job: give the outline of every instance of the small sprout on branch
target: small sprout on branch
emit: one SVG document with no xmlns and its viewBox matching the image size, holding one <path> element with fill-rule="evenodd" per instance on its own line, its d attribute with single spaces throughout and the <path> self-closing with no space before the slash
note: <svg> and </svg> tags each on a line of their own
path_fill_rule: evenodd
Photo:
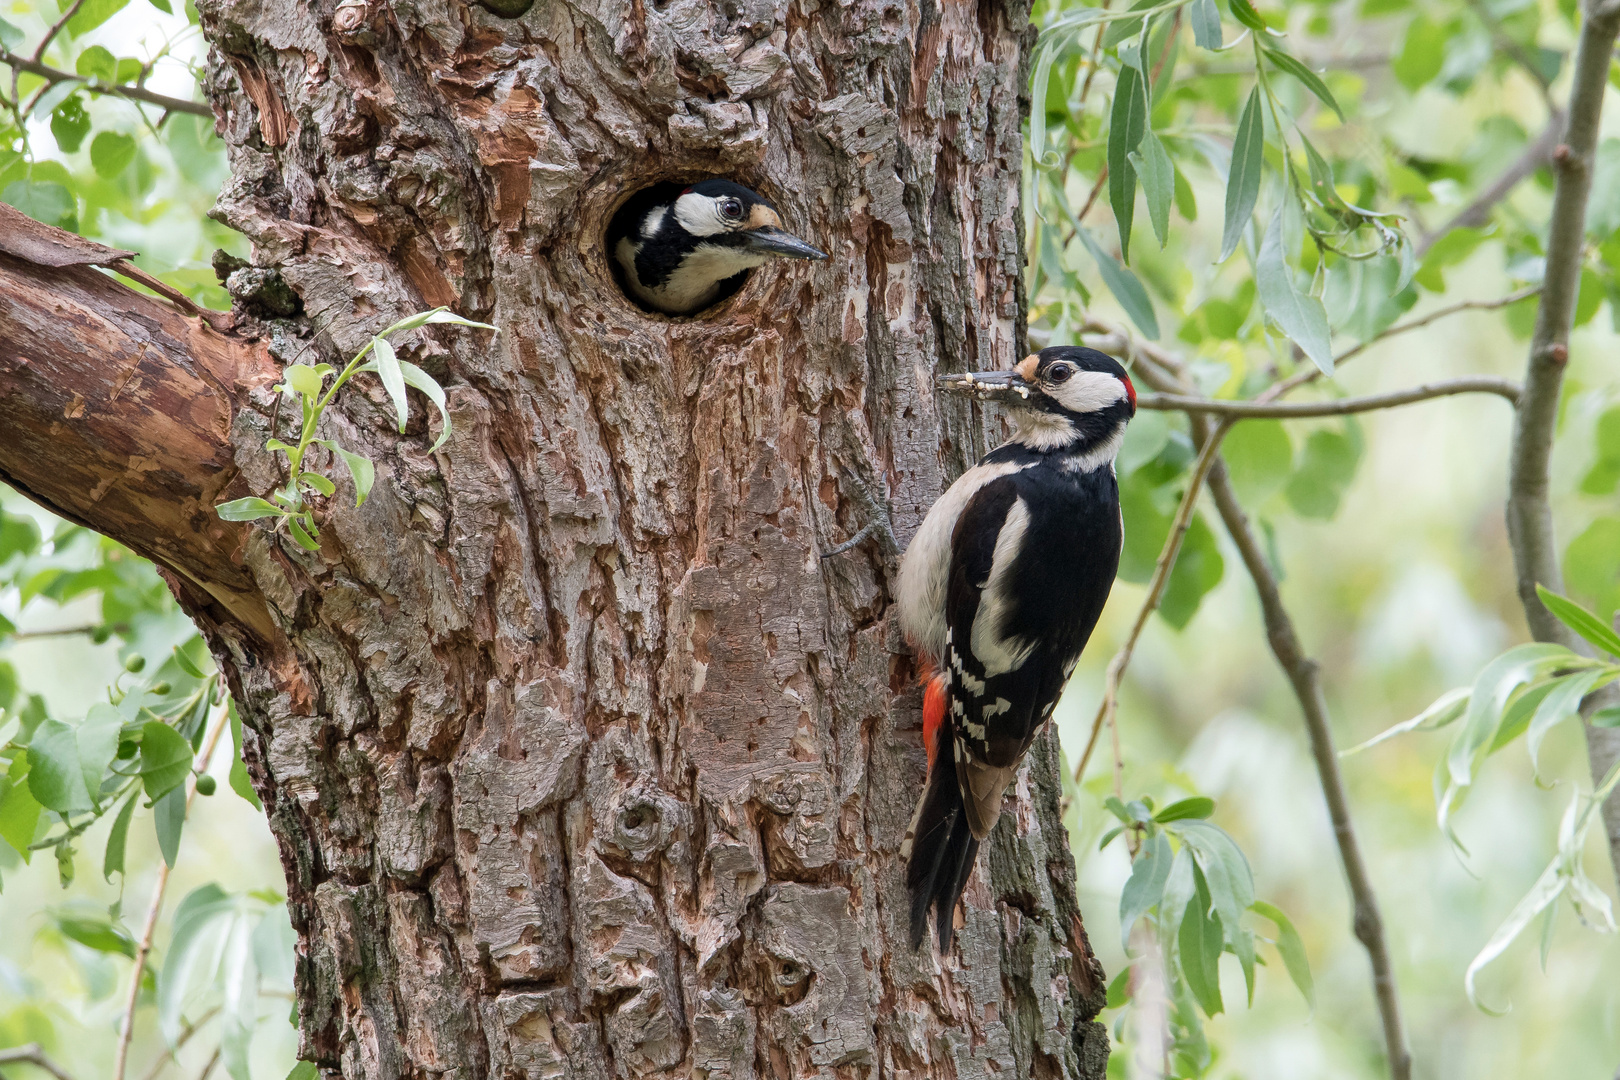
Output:
<svg viewBox="0 0 1620 1080">
<path fill-rule="evenodd" d="M 338 391 L 357 374 L 368 372 L 377 374 L 394 405 L 399 433 L 405 433 L 409 412 L 406 386 L 418 388 L 436 407 L 442 420 L 441 432 L 429 450 L 437 451 L 450 434 L 451 422 L 443 387 L 420 367 L 400 359 L 388 339 L 395 334 L 432 324 L 447 324 L 496 330 L 492 325 L 465 319 L 441 307 L 409 316 L 391 325 L 373 338 L 328 384 L 336 369 L 328 364 L 287 366 L 275 391 L 300 400 L 302 421 L 296 445 L 272 437 L 265 447 L 286 457 L 289 481 L 265 498 L 251 496 L 220 504 L 216 509 L 222 520 L 249 521 L 274 517 L 277 527 L 284 523 L 291 538 L 308 552 L 319 551 L 319 532 L 308 496 L 333 497 L 337 488 L 329 477 L 304 467 L 310 446 L 320 445 L 344 461 L 356 488 L 356 508 L 364 503 L 375 481 L 375 463 L 329 440 L 314 437 L 320 421 Z"/>
</svg>

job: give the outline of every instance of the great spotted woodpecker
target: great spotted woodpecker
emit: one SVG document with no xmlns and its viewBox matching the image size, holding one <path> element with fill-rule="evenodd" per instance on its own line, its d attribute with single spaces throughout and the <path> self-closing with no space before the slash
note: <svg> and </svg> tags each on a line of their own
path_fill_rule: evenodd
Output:
<svg viewBox="0 0 1620 1080">
<path fill-rule="evenodd" d="M 930 510 L 903 557 L 896 592 L 901 625 L 932 668 L 925 677 L 924 737 L 929 759 L 928 782 L 904 841 L 913 949 L 926 937 L 929 909 L 934 911 L 940 952 L 950 951 L 954 912 L 972 869 L 978 847 L 998 821 L 1004 789 L 1052 711 L 1098 619 L 1116 576 L 1122 541 L 1122 521 L 1113 463 L 1136 407 L 1135 389 L 1121 364 L 1092 348 L 1053 347 L 1026 358 L 1011 371 L 943 376 L 940 388 L 1010 405 L 1017 433 L 960 477 Z"/>
<path fill-rule="evenodd" d="M 720 178 L 684 187 L 670 183 L 655 185 L 636 194 L 613 217 L 607 235 L 608 248 L 621 285 L 630 297 L 645 308 L 672 315 L 692 314 L 725 298 L 741 287 L 747 272 L 774 257 L 821 260 L 826 254 L 783 229 L 779 213 L 767 199 L 740 185 Z"/>
</svg>

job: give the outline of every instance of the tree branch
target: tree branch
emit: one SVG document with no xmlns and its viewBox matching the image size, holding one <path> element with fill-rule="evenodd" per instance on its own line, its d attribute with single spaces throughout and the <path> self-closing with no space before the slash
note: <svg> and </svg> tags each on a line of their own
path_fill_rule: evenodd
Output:
<svg viewBox="0 0 1620 1080">
<path fill-rule="evenodd" d="M 1564 117 L 1562 112 L 1549 103 L 1550 114 L 1545 129 L 1510 165 L 1463 209 L 1438 229 L 1421 237 L 1415 245 L 1415 254 L 1420 261 L 1439 239 L 1457 228 L 1481 226 L 1488 221 L 1491 210 L 1525 179 L 1550 161 L 1564 128 Z"/>
<path fill-rule="evenodd" d="M 1153 410 L 1211 414 L 1234 419 L 1273 418 L 1300 418 L 1345 415 L 1391 408 L 1441 397 L 1467 393 L 1492 393 L 1517 404 L 1521 388 L 1510 380 L 1493 377 L 1465 377 L 1388 393 L 1330 401 L 1302 403 L 1270 403 L 1255 401 L 1212 399 L 1206 397 L 1169 394 L 1140 395 L 1137 407 Z"/>
<path fill-rule="evenodd" d="M 1353 930 L 1368 952 L 1372 968 L 1375 997 L 1381 1017 L 1392 1080 L 1410 1080 L 1411 1063 L 1396 983 L 1377 899 L 1354 830 L 1347 789 L 1340 772 L 1318 666 L 1305 652 L 1279 592 L 1278 584 L 1230 484 L 1223 459 L 1216 455 L 1206 481 L 1226 528 L 1239 549 L 1260 598 L 1268 640 L 1299 701 L 1353 903 Z M 1139 361 L 1136 369 L 1146 383 L 1162 394 L 1193 396 L 1195 389 L 1179 357 L 1158 346 L 1136 341 L 1121 327 L 1088 316 L 1085 329 L 1120 338 L 1127 352 Z M 1201 452 L 1226 425 L 1200 413 L 1191 415 L 1192 435 Z"/>
<path fill-rule="evenodd" d="M 1553 153 L 1556 183 L 1548 240 L 1544 290 L 1529 353 L 1523 395 L 1513 435 L 1506 514 L 1520 600 L 1531 632 L 1537 641 L 1556 642 L 1585 652 L 1587 646 L 1547 610 L 1536 595 L 1537 584 L 1562 592 L 1562 580 L 1549 496 L 1550 459 L 1583 256 L 1584 227 L 1611 55 L 1620 29 L 1620 4 L 1610 1 L 1587 4 L 1580 35 L 1565 140 Z M 1590 768 L 1595 778 L 1604 776 L 1620 754 L 1620 732 L 1586 726 Z M 1615 873 L 1620 877 L 1620 795 L 1606 801 L 1604 816 Z"/>
<path fill-rule="evenodd" d="M 1233 422 L 1229 420 L 1216 426 L 1211 436 L 1204 441 L 1160 554 L 1146 596 L 1127 636 L 1108 665 L 1104 691 L 1084 750 L 1073 773 L 1076 783 L 1082 779 L 1104 724 L 1113 722 L 1120 680 L 1130 661 L 1141 632 L 1159 604 L 1193 515 L 1198 496 L 1217 454 L 1220 442 Z"/>
<path fill-rule="evenodd" d="M 124 1080 L 144 967 L 150 952 L 156 925 L 161 910 L 170 871 L 168 861 L 160 863 L 157 879 L 138 943 L 117 1046 L 112 1080 Z M 199 775 L 206 771 L 228 720 L 229 710 L 222 705 L 195 759 L 194 770 Z M 189 782 L 191 786 L 186 798 L 187 813 L 196 796 L 195 776 Z"/>
<path fill-rule="evenodd" d="M 43 1051 L 42 1047 L 37 1042 L 0 1050 L 0 1065 L 17 1064 L 29 1064 L 48 1072 L 58 1080 L 74 1080 L 72 1075 L 53 1062 Z"/>
<path fill-rule="evenodd" d="M 1268 640 L 1273 652 L 1288 677 L 1302 708 L 1312 752 L 1318 770 L 1352 900 L 1354 933 L 1368 952 L 1393 1080 L 1408 1080 L 1411 1074 L 1411 1056 L 1407 1044 L 1396 981 L 1376 894 L 1354 830 L 1347 789 L 1339 765 L 1317 662 L 1306 654 L 1282 599 L 1278 584 L 1234 492 L 1222 461 L 1210 475 L 1209 486 L 1219 513 L 1242 558 L 1259 594 Z"/>
<path fill-rule="evenodd" d="M 139 294 L 96 269 L 129 255 L 33 221 L 9 207 L 0 209 L 0 360 L 0 479 L 61 516 L 111 536 L 185 580 L 199 605 L 218 604 L 222 614 L 267 642 L 278 639 L 262 597 L 238 560 L 250 527 L 222 522 L 213 507 L 238 481 L 229 435 L 240 391 L 273 382 L 278 370 L 261 344 L 218 332 L 155 298 Z"/>
<path fill-rule="evenodd" d="M 207 104 L 160 94 L 135 85 L 116 85 L 106 86 L 89 82 L 87 88 L 92 91 L 116 96 L 160 107 L 167 111 L 213 118 L 213 111 Z M 30 59 L 0 48 L 0 64 L 11 66 L 15 70 L 25 71 L 45 79 L 47 88 L 63 81 L 82 80 L 81 76 L 50 67 L 37 59 Z"/>
</svg>

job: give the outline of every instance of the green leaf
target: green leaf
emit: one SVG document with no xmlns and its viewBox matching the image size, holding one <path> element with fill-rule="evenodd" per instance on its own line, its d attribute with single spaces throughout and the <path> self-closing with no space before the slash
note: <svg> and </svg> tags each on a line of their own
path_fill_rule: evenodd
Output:
<svg viewBox="0 0 1620 1080">
<path fill-rule="evenodd" d="M 1103 280 L 1137 328 L 1150 340 L 1157 340 L 1160 332 L 1155 312 L 1148 294 L 1135 274 L 1101 248 L 1086 228 L 1082 227 L 1077 231 L 1077 235 L 1098 266 Z"/>
<path fill-rule="evenodd" d="M 399 361 L 399 367 L 405 382 L 420 391 L 432 401 L 439 413 L 442 423 L 441 432 L 430 448 L 430 452 L 436 452 L 448 437 L 451 431 L 451 421 L 447 406 L 447 399 L 444 391 L 437 381 L 416 365 L 405 361 Z"/>
<path fill-rule="evenodd" d="M 1222 46 L 1222 31 L 1219 12 L 1213 0 L 1194 0 L 1190 5 L 1190 17 L 1196 45 L 1209 50 L 1219 50 Z"/>
<path fill-rule="evenodd" d="M 138 793 L 132 792 L 126 800 L 115 818 L 108 837 L 103 866 L 104 879 L 110 882 L 114 873 L 124 874 L 128 831 L 138 799 Z"/>
<path fill-rule="evenodd" d="M 134 942 L 127 930 L 115 924 L 102 912 L 71 910 L 53 913 L 52 921 L 63 936 L 98 952 L 116 954 L 133 958 L 136 951 Z"/>
<path fill-rule="evenodd" d="M 27 777 L 2 777 L 0 781 L 0 837 L 27 862 L 31 861 L 31 847 L 42 808 L 32 793 Z"/>
<path fill-rule="evenodd" d="M 1168 237 L 1169 213 L 1175 186 L 1175 171 L 1162 143 L 1149 128 L 1144 133 L 1138 149 L 1129 155 L 1129 159 L 1139 175 L 1148 206 L 1152 226 L 1161 248 L 1165 246 Z"/>
<path fill-rule="evenodd" d="M 307 1061 L 298 1061 L 284 1080 L 319 1080 L 319 1074 L 315 1065 Z"/>
<path fill-rule="evenodd" d="M 1209 817 L 1212 813 L 1215 805 L 1212 799 L 1202 796 L 1196 796 L 1177 801 L 1167 806 L 1155 815 L 1155 820 L 1161 824 L 1188 819 L 1201 819 Z"/>
<path fill-rule="evenodd" d="M 0 46 L 9 51 L 16 51 L 22 46 L 25 40 L 25 35 L 21 29 L 3 19 L 0 19 Z"/>
<path fill-rule="evenodd" d="M 90 153 L 93 168 L 99 176 L 110 179 L 122 172 L 134 159 L 136 154 L 136 142 L 132 136 L 118 132 L 102 131 L 96 135 L 91 144 Z"/>
<path fill-rule="evenodd" d="M 349 452 L 332 440 L 318 440 L 319 443 L 335 453 L 343 460 L 349 471 L 355 485 L 356 493 L 356 508 L 366 501 L 375 479 L 375 467 L 371 460 L 360 455 Z"/>
<path fill-rule="evenodd" d="M 200 680 L 206 678 L 205 672 L 187 655 L 185 646 L 175 646 L 172 651 L 176 665 L 187 675 L 192 678 Z"/>
<path fill-rule="evenodd" d="M 181 1032 L 183 1011 L 192 980 L 200 968 L 211 965 L 198 964 L 199 952 L 225 928 L 223 922 L 236 916 L 240 908 L 240 900 L 228 894 L 217 884 L 209 883 L 195 889 L 185 897 L 175 911 L 171 938 L 162 969 L 157 978 L 157 998 L 159 1027 L 170 1046 L 174 1045 Z"/>
<path fill-rule="evenodd" d="M 1224 262 L 1238 246 L 1250 222 L 1258 196 L 1263 165 L 1264 123 L 1259 90 L 1257 85 L 1250 93 L 1240 117 L 1233 146 L 1225 199 L 1225 213 L 1222 246 L 1217 262 Z"/>
<path fill-rule="evenodd" d="M 1281 50 L 1263 47 L 1262 52 L 1277 68 L 1293 76 L 1305 85 L 1307 89 L 1323 103 L 1333 110 L 1340 120 L 1344 121 L 1344 115 L 1341 108 L 1321 78 L 1295 57 Z"/>
<path fill-rule="evenodd" d="M 1620 483 L 1620 407 L 1612 407 L 1599 416 L 1594 428 L 1594 440 L 1596 452 L 1594 463 L 1581 481 L 1580 489 L 1583 494 L 1601 496 L 1611 494 Z"/>
<path fill-rule="evenodd" d="M 1565 890 L 1571 879 L 1560 871 L 1560 859 L 1556 857 L 1495 931 L 1487 943 L 1470 963 L 1465 973 L 1464 985 L 1469 1001 L 1482 1011 L 1495 1016 L 1505 1015 L 1506 1009 L 1498 1010 L 1484 1004 L 1479 999 L 1475 983 L 1478 973 L 1505 950 L 1540 913 L 1554 903 Z"/>
<path fill-rule="evenodd" d="M 92 122 L 79 97 L 75 95 L 66 98 L 51 112 L 50 125 L 52 134 L 61 150 L 68 154 L 76 153 L 91 129 Z"/>
<path fill-rule="evenodd" d="M 1128 263 L 1128 252 L 1135 200 L 1136 174 L 1128 159 L 1130 153 L 1135 150 L 1147 128 L 1148 103 L 1145 82 L 1140 71 L 1129 65 L 1120 68 L 1111 113 L 1107 150 L 1110 200 L 1118 228 L 1123 262 Z"/>
<path fill-rule="evenodd" d="M 38 728 L 29 744 L 29 785 L 34 797 L 45 807 L 63 814 L 90 811 L 92 807 L 80 763 L 77 736 L 74 729 L 58 720 L 47 720 Z"/>
<path fill-rule="evenodd" d="M 19 180 L 7 186 L 0 196 L 1 200 L 36 220 L 67 229 L 76 223 L 78 203 L 73 194 L 64 185 L 53 182 L 35 182 L 31 180 Z"/>
<path fill-rule="evenodd" d="M 117 81 L 118 60 L 111 52 L 101 45 L 91 45 L 79 54 L 75 62 L 75 73 L 88 79 L 111 85 Z"/>
<path fill-rule="evenodd" d="M 1409 24 L 1401 50 L 1392 60 L 1391 69 L 1399 81 L 1409 90 L 1414 92 L 1435 78 L 1442 69 L 1448 35 L 1446 29 L 1424 15 L 1419 15 Z"/>
<path fill-rule="evenodd" d="M 1266 26 L 1262 18 L 1249 0 L 1228 0 L 1229 7 L 1234 18 L 1250 29 L 1262 32 L 1266 31 Z"/>
<path fill-rule="evenodd" d="M 67 22 L 67 29 L 75 37 L 81 37 L 102 24 L 128 4 L 129 0 L 86 0 L 79 7 L 77 13 Z"/>
<path fill-rule="evenodd" d="M 229 521 L 249 521 L 267 517 L 279 517 L 286 516 L 287 511 L 262 498 L 254 497 L 247 497 L 217 505 L 216 510 L 221 519 Z"/>
<path fill-rule="evenodd" d="M 1224 576 L 1224 560 L 1217 540 L 1201 514 L 1195 514 L 1185 535 L 1160 603 L 1159 614 L 1177 630 L 1185 629 L 1201 605 L 1202 599 L 1218 585 Z"/>
<path fill-rule="evenodd" d="M 66 79 L 54 84 L 34 102 L 30 115 L 35 119 L 42 119 L 56 112 L 59 107 L 75 94 L 85 88 L 85 82 L 77 79 Z"/>
<path fill-rule="evenodd" d="M 1277 927 L 1278 935 L 1276 947 L 1292 980 L 1308 1004 L 1314 1006 L 1314 984 L 1303 941 L 1294 925 L 1280 909 L 1263 901 L 1256 900 L 1249 909 L 1269 920 Z"/>
<path fill-rule="evenodd" d="M 1283 209 L 1280 205 L 1266 230 L 1260 249 L 1256 267 L 1257 292 L 1266 311 L 1288 337 L 1296 343 L 1324 374 L 1331 376 L 1335 370 L 1325 309 L 1320 300 L 1298 290 L 1286 261 L 1283 248 Z"/>
<path fill-rule="evenodd" d="M 1452 783 L 1460 788 L 1472 783 L 1474 765 L 1480 751 L 1492 743 L 1511 694 L 1520 686 L 1533 682 L 1552 668 L 1580 658 L 1561 645 L 1532 643 L 1515 647 L 1495 658 L 1483 668 L 1472 686 L 1462 728 L 1454 739 L 1447 758 L 1447 771 Z"/>
<path fill-rule="evenodd" d="M 1132 967 L 1128 963 L 1118 971 L 1113 979 L 1109 982 L 1106 993 L 1106 1008 L 1117 1009 L 1124 1005 L 1130 1000 Z"/>
<path fill-rule="evenodd" d="M 374 337 L 372 343 L 374 360 L 364 366 L 362 370 L 370 369 L 377 373 L 394 404 L 400 433 L 405 433 L 408 417 L 408 405 L 406 393 L 406 386 L 396 353 L 391 344 L 381 337 Z"/>
<path fill-rule="evenodd" d="M 311 365 L 297 364 L 284 368 L 283 375 L 285 383 L 301 396 L 312 399 L 320 397 L 323 381 L 321 377 Z"/>
<path fill-rule="evenodd" d="M 1120 902 L 1120 927 L 1122 948 L 1129 952 L 1129 937 L 1137 919 L 1160 902 L 1171 867 L 1173 854 L 1168 840 L 1162 831 L 1155 831 L 1143 844 L 1132 866 L 1132 872 L 1123 889 Z"/>
<path fill-rule="evenodd" d="M 1341 752 L 1341 758 L 1358 753 L 1398 735 L 1419 730 L 1433 730 L 1449 725 L 1464 715 L 1471 692 L 1470 688 L 1460 687 L 1448 691 L 1417 716 L 1392 726 L 1370 739 Z"/>
<path fill-rule="evenodd" d="M 1552 614 L 1594 647 L 1620 659 L 1620 634 L 1577 603 L 1538 584 L 1537 595 Z"/>
<path fill-rule="evenodd" d="M 299 474 L 299 480 L 320 494 L 329 497 L 335 493 L 335 485 L 330 479 L 318 473 L 305 471 Z"/>
<path fill-rule="evenodd" d="M 448 324 L 494 330 L 499 329 L 490 324 L 468 320 L 452 312 L 446 307 L 440 306 L 407 317 L 393 324 L 382 332 L 381 337 L 389 337 L 395 333 L 405 331 L 429 324 Z"/>
<path fill-rule="evenodd" d="M 1219 983 L 1219 961 L 1224 937 L 1220 917 L 1211 910 L 1210 897 L 1203 874 L 1194 866 L 1195 894 L 1185 907 L 1178 936 L 1178 952 L 1182 971 L 1188 985 L 1200 1007 L 1211 1018 L 1224 1010 Z"/>
<path fill-rule="evenodd" d="M 41 541 L 41 535 L 38 527 L 32 518 L 25 515 L 7 515 L 0 511 L 0 563 L 6 562 L 11 556 L 19 554 L 26 555 L 31 554 L 38 549 Z"/>
<path fill-rule="evenodd" d="M 1232 429 L 1225 438 L 1220 450 L 1233 486 L 1246 504 L 1255 507 L 1284 488 L 1293 470 L 1293 445 L 1286 429 L 1279 420 L 1247 420 Z"/>
<path fill-rule="evenodd" d="M 124 719 L 120 711 L 107 703 L 98 703 L 91 706 L 85 719 L 77 728 L 78 751 L 84 784 L 93 802 L 99 805 L 101 785 L 105 774 L 116 754 Z"/>
<path fill-rule="evenodd" d="M 1567 718 L 1577 715 L 1582 700 L 1606 674 L 1602 669 L 1574 673 L 1555 680 L 1551 689 L 1537 707 L 1526 733 L 1526 745 L 1533 766 L 1539 770 L 1538 759 L 1539 749 L 1546 735 L 1555 726 Z"/>
<path fill-rule="evenodd" d="M 1606 516 L 1597 518 L 1569 544 L 1564 557 L 1564 573 L 1568 590 L 1592 602 L 1591 607 L 1600 618 L 1611 617 L 1620 603 L 1620 517 Z"/>
<path fill-rule="evenodd" d="M 193 767 L 193 752 L 188 740 L 172 727 L 158 720 L 145 722 L 141 730 L 141 778 L 148 799 L 155 802 L 173 790 L 181 790 Z"/>
<path fill-rule="evenodd" d="M 301 516 L 292 516 L 287 519 L 289 532 L 294 540 L 307 551 L 314 553 L 320 550 L 319 542 L 311 527 L 307 529 L 304 523 L 307 519 Z"/>
<path fill-rule="evenodd" d="M 154 825 L 160 850 L 165 863 L 172 869 L 176 861 L 186 814 L 186 792 L 183 785 L 174 788 L 155 802 L 153 810 Z"/>
<path fill-rule="evenodd" d="M 228 779 L 231 788 L 257 810 L 262 811 L 263 807 L 253 787 L 243 759 L 242 747 L 243 743 L 242 722 L 233 700 L 228 707 L 228 715 L 233 744 L 233 760 Z"/>
<path fill-rule="evenodd" d="M 1361 441 L 1355 429 L 1347 426 L 1345 433 L 1322 429 L 1312 432 L 1307 440 L 1298 464 L 1285 489 L 1286 498 L 1295 512 L 1306 518 L 1331 519 L 1337 512 L 1344 493 L 1353 479 L 1362 453 Z"/>
</svg>

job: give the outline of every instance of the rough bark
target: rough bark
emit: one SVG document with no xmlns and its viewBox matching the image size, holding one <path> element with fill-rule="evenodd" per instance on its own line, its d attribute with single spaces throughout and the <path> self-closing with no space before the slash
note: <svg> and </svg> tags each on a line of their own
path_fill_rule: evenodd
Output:
<svg viewBox="0 0 1620 1080">
<path fill-rule="evenodd" d="M 896 553 L 885 531 L 831 561 L 818 554 L 877 519 L 903 544 L 947 481 L 986 444 L 978 415 L 935 407 L 933 373 L 1012 364 L 1024 344 L 1018 180 L 1030 27 L 1018 1 L 948 4 L 552 0 L 506 18 L 521 2 L 202 0 L 211 86 L 234 171 L 217 213 L 252 239 L 256 266 L 230 281 L 249 327 L 272 271 L 301 297 L 303 317 L 257 324 L 273 357 L 342 359 L 394 318 L 436 303 L 499 325 L 499 337 L 433 330 L 400 345 L 447 386 L 455 431 L 436 456 L 420 418 L 398 436 L 379 388 L 363 377 L 327 416 L 322 433 L 378 461 L 377 486 L 357 510 L 344 483 L 324 511 L 318 555 L 257 527 L 232 532 L 191 517 L 190 532 L 239 541 L 228 570 L 268 612 L 268 630 L 180 588 L 242 705 L 248 763 L 281 847 L 296 930 L 302 1055 L 350 1078 L 606 1076 L 1102 1077 L 1102 973 L 1085 939 L 1057 797 L 1056 745 L 1039 742 L 968 890 L 955 956 L 910 952 L 898 845 L 924 774 L 912 660 L 888 610 Z M 639 184 L 706 175 L 729 175 L 772 196 L 790 227 L 833 254 L 819 267 L 765 267 L 719 308 L 687 321 L 648 316 L 616 292 L 599 243 L 609 213 Z M 232 407 L 197 471 L 162 490 L 239 471 L 229 493 L 265 493 L 280 479 L 263 443 L 278 422 L 267 379 L 240 376 L 217 400 Z M 13 413 L 8 398 L 0 422 L 53 423 L 65 444 L 95 443 L 82 418 Z M 124 472 L 119 483 L 151 499 L 155 474 Z M 79 518 L 129 540 L 90 503 Z"/>
</svg>

